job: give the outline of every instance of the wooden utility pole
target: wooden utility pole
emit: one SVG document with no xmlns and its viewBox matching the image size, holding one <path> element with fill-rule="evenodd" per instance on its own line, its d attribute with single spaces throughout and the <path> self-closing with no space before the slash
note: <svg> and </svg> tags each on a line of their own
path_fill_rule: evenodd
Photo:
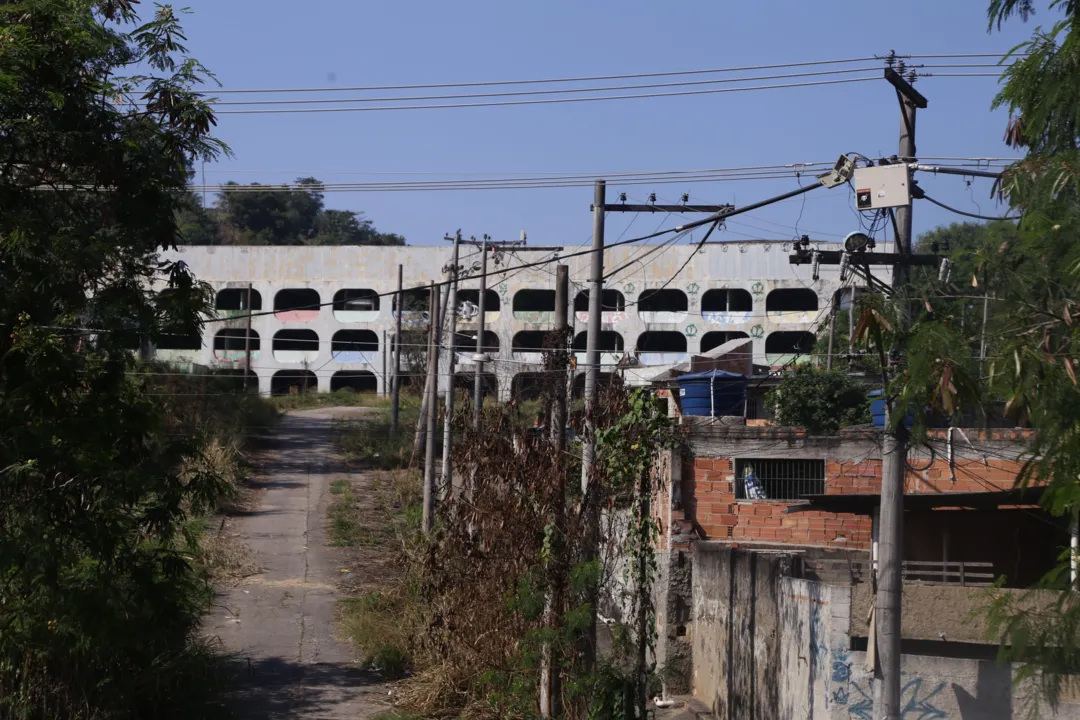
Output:
<svg viewBox="0 0 1080 720">
<path fill-rule="evenodd" d="M 561 534 L 565 526 L 566 473 L 563 455 L 565 451 L 567 415 L 567 375 L 556 376 L 552 413 L 550 420 L 553 445 L 559 471 L 557 487 L 552 509 L 552 519 L 555 529 L 555 536 L 550 563 L 551 590 L 547 600 L 547 626 L 552 629 L 558 627 L 559 619 L 564 609 L 565 583 L 565 547 Z M 541 718 L 558 718 L 562 716 L 562 690 L 558 646 L 549 642 L 543 649 L 540 690 L 540 704 Z M 569 329 L 568 324 L 569 266 L 559 264 L 556 268 L 555 317 L 555 333 L 560 342 L 554 366 L 565 371 L 569 366 L 567 353 L 563 346 Z"/>
<path fill-rule="evenodd" d="M 436 404 L 433 406 L 429 403 L 430 391 L 429 380 L 426 378 L 422 401 L 415 431 L 413 458 L 417 456 L 422 450 L 426 452 L 426 444 L 429 408 L 434 407 L 436 414 L 438 410 L 437 400 L 438 396 L 438 372 L 436 369 L 435 386 Z M 437 349 L 441 344 L 443 322 L 445 318 L 439 311 L 438 290 L 433 306 L 429 300 L 429 322 L 434 328 L 434 342 Z M 449 283 L 439 283 L 443 288 L 442 306 L 444 310 L 448 302 L 450 287 Z"/>
<path fill-rule="evenodd" d="M 476 351 L 473 406 L 474 413 L 473 422 L 474 429 L 478 429 L 481 423 L 483 400 L 484 364 L 481 360 L 484 350 L 484 337 L 486 325 L 486 302 L 488 247 L 486 234 L 483 238 L 482 249 L 481 271 L 478 302 L 478 328 L 476 340 Z"/>
<path fill-rule="evenodd" d="M 457 296 L 459 272 L 459 247 L 461 236 L 460 229 L 455 235 L 453 241 L 452 261 L 450 267 L 451 281 L 446 311 L 449 321 L 449 329 L 445 339 L 447 357 L 448 379 L 445 402 L 444 433 L 441 478 L 442 493 L 450 494 L 452 486 L 452 462 L 451 458 L 452 440 L 452 420 L 455 397 L 454 379 L 455 365 L 454 342 L 456 337 L 457 303 Z"/>
<path fill-rule="evenodd" d="M 584 395 L 586 424 L 583 451 L 581 485 L 583 502 L 585 506 L 585 562 L 591 562 L 598 556 L 599 509 L 590 477 L 595 454 L 595 429 L 591 415 L 595 408 L 599 366 L 599 338 L 601 329 L 605 228 L 606 181 L 597 179 L 594 186 L 594 223 L 592 243 L 591 268 Z M 584 641 L 583 651 L 585 668 L 590 671 L 594 666 L 596 658 L 596 624 L 598 588 L 594 587 L 589 590 L 589 599 L 592 609 Z"/>
<path fill-rule="evenodd" d="M 891 401 L 887 399 L 885 432 L 883 437 L 880 511 L 878 588 L 875 607 L 878 657 L 881 677 L 881 705 L 877 715 L 886 720 L 899 720 L 901 716 L 901 636 L 904 484 L 908 435 L 903 419 L 894 417 Z M 896 89 L 901 109 L 901 128 L 899 144 L 899 162 L 912 163 L 916 155 L 915 136 L 917 107 L 925 108 L 928 102 L 898 73 L 889 68 L 885 71 L 886 78 Z M 910 204 L 896 209 L 896 250 L 902 260 L 893 266 L 892 286 L 894 301 L 900 309 L 901 322 L 906 324 L 908 313 L 906 293 L 909 261 L 912 251 L 912 209 Z"/>
<path fill-rule="evenodd" d="M 252 371 L 251 362 L 251 344 L 252 322 L 252 284 L 248 283 L 246 299 L 247 311 L 245 339 L 245 360 L 244 391 L 246 392 Z"/>
<path fill-rule="evenodd" d="M 403 284 L 403 266 L 399 263 L 398 270 L 398 288 L 396 296 L 396 307 L 393 364 L 393 372 L 391 394 L 391 407 L 390 430 L 391 435 L 395 435 L 398 429 L 400 394 L 400 359 L 402 339 L 402 317 L 404 309 Z"/>
<path fill-rule="evenodd" d="M 424 476 L 423 509 L 422 523 L 424 532 L 428 533 L 433 529 L 436 493 L 435 486 L 435 439 L 438 404 L 437 374 L 438 368 L 438 338 L 439 296 L 434 281 L 430 286 L 430 315 L 428 353 L 426 437 Z"/>
</svg>

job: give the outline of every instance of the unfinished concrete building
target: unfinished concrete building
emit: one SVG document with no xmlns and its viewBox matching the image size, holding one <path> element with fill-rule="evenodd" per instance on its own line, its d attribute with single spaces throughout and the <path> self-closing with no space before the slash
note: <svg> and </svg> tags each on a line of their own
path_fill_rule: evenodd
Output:
<svg viewBox="0 0 1080 720">
<path fill-rule="evenodd" d="M 261 392 L 288 392 L 290 388 L 385 390 L 390 367 L 396 309 L 394 297 L 398 264 L 403 265 L 405 288 L 416 288 L 445 279 L 442 268 L 450 263 L 450 247 L 370 247 L 342 246 L 304 247 L 190 246 L 165 254 L 169 260 L 181 260 L 214 289 L 216 313 L 207 323 L 202 336 L 164 341 L 155 349 L 158 360 L 225 370 L 242 370 L 249 358 Z M 622 268 L 606 281 L 603 296 L 602 364 L 625 366 L 628 380 L 644 384 L 661 367 L 685 361 L 688 356 L 737 338 L 750 338 L 756 364 L 779 366 L 810 352 L 838 285 L 837 268 L 822 266 L 820 279 L 813 280 L 810 267 L 789 265 L 790 240 L 711 243 L 696 251 L 692 245 L 654 246 L 625 245 L 606 251 L 607 270 Z M 554 263 L 518 271 L 506 269 L 542 258 L 508 251 L 490 265 L 485 305 L 485 351 L 491 355 L 489 389 L 506 400 L 516 387 L 527 388 L 529 374 L 541 370 L 544 334 L 554 327 Z M 478 321 L 479 279 L 474 272 L 460 284 L 456 372 L 470 375 Z M 574 349 L 584 361 L 588 292 L 589 255 L 566 258 L 570 271 Z M 426 324 L 427 290 L 412 290 L 405 301 L 403 321 L 407 327 Z M 463 265 L 469 269 L 477 259 L 471 248 L 463 248 Z M 246 316 L 254 312 L 249 337 Z M 568 246 L 564 254 L 582 249 Z"/>
</svg>

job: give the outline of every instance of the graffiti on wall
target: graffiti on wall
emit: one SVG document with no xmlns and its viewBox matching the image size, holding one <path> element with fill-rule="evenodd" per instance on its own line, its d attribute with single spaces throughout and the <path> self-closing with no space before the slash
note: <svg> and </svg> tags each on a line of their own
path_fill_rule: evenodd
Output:
<svg viewBox="0 0 1080 720">
<path fill-rule="evenodd" d="M 939 682 L 936 686 L 924 688 L 924 680 L 919 677 L 913 677 L 904 684 L 901 690 L 901 709 L 900 716 L 902 720 L 935 720 L 949 717 L 945 712 L 935 705 L 935 697 L 945 689 L 945 682 Z M 849 716 L 863 720 L 873 720 L 873 692 L 868 678 L 864 686 L 856 682 L 849 683 L 852 693 L 852 701 L 848 707 Z"/>
</svg>

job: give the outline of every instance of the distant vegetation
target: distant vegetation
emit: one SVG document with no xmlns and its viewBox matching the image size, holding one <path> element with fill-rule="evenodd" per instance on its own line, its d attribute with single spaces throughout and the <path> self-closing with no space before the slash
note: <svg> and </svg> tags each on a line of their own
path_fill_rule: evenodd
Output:
<svg viewBox="0 0 1080 720">
<path fill-rule="evenodd" d="M 323 184 L 313 176 L 296 179 L 297 188 L 288 191 L 264 189 L 259 184 L 243 185 L 231 182 L 226 184 L 236 189 L 219 193 L 210 207 L 204 207 L 201 196 L 188 192 L 177 211 L 177 221 L 182 243 L 192 245 L 368 245 L 397 246 L 405 244 L 405 239 L 398 234 L 378 232 L 370 220 L 353 211 L 324 208 Z"/>
</svg>

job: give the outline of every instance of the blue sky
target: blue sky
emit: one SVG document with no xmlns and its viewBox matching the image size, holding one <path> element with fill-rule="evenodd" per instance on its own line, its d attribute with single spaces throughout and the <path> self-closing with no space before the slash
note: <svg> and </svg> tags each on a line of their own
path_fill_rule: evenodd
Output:
<svg viewBox="0 0 1080 720">
<path fill-rule="evenodd" d="M 535 78 L 699 69 L 905 53 L 976 53 L 1005 51 L 1027 37 L 1033 27 L 1014 21 L 1000 33 L 986 33 L 985 1 L 821 2 L 668 3 L 627 0 L 617 3 L 476 1 L 422 2 L 187 0 L 193 14 L 184 19 L 191 53 L 216 73 L 225 89 L 402 84 Z M 893 89 L 882 82 L 669 98 L 537 106 L 387 112 L 221 116 L 218 131 L 236 156 L 206 168 L 208 182 L 284 182 L 304 174 L 330 182 L 374 179 L 333 173 L 382 172 L 491 173 L 662 171 L 830 160 L 849 150 L 873 156 L 896 153 L 899 121 Z M 577 245 L 590 237 L 592 188 L 481 191 L 328 194 L 327 206 L 362 211 L 382 230 L 403 234 L 411 244 L 438 244 L 449 230 L 510 240 L 526 229 L 531 243 Z M 998 83 L 994 77 L 924 78 L 917 85 L 931 103 L 917 121 L 921 156 L 1014 156 L 1001 140 L 1006 115 L 989 109 Z M 799 232 L 827 240 L 859 228 L 846 190 L 821 190 L 732 221 L 717 239 L 788 238 Z M 643 201 L 650 191 L 673 203 L 685 191 L 697 202 L 745 204 L 798 187 L 795 179 L 625 187 L 630 199 Z M 971 212 L 1003 213 L 989 197 L 990 181 L 926 177 L 921 184 L 936 198 Z M 959 218 L 924 202 L 915 206 L 917 233 Z M 644 215 L 635 220 L 628 237 L 679 219 Z M 622 234 L 632 215 L 611 216 L 608 236 Z M 1051 22 L 1046 11 L 1034 21 Z"/>
</svg>

